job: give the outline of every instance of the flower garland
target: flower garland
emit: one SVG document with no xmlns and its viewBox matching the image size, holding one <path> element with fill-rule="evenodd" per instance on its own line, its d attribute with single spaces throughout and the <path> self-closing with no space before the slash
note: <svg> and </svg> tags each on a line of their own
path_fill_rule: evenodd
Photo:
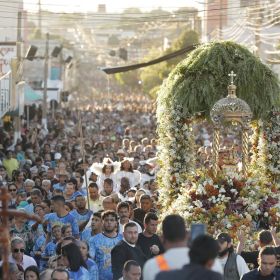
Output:
<svg viewBox="0 0 280 280">
<path fill-rule="evenodd" d="M 161 169 L 158 175 L 158 179 L 161 186 L 161 206 L 164 207 L 168 206 L 176 196 L 180 188 L 185 185 L 186 179 L 186 174 L 193 172 L 194 156 L 194 141 L 192 133 L 191 123 L 184 116 L 181 106 L 178 105 L 169 110 L 158 110 L 158 119 L 161 121 L 158 123 L 159 147 L 159 158 L 161 166 Z M 164 117 L 159 115 L 164 114 Z"/>
<path fill-rule="evenodd" d="M 238 174 L 213 179 L 202 171 L 199 175 L 189 178 L 189 188 L 182 188 L 177 198 L 164 215 L 176 212 L 184 217 L 188 225 L 195 223 L 203 223 L 207 225 L 209 233 L 215 235 L 223 231 L 229 231 L 234 238 L 238 230 L 242 230 L 246 233 L 251 234 L 260 228 L 267 228 L 270 226 L 275 226 L 279 228 L 280 224 L 279 197 L 280 185 L 260 182 L 257 178 L 250 178 L 246 180 Z"/>
<path fill-rule="evenodd" d="M 266 141 L 267 145 L 267 163 L 266 161 L 268 171 L 274 179 L 279 179 L 280 171 L 280 112 L 274 111 L 272 111 L 269 119 L 266 123 L 264 129 L 264 137 Z"/>
</svg>

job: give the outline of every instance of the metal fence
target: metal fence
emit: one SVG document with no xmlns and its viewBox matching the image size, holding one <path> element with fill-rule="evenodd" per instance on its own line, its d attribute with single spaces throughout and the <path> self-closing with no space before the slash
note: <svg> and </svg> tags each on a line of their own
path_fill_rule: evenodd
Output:
<svg viewBox="0 0 280 280">
<path fill-rule="evenodd" d="M 11 88 L 11 84 L 12 78 L 11 71 L 10 71 L 1 77 L 0 78 L 0 118 L 2 118 L 5 113 L 10 109 Z"/>
</svg>

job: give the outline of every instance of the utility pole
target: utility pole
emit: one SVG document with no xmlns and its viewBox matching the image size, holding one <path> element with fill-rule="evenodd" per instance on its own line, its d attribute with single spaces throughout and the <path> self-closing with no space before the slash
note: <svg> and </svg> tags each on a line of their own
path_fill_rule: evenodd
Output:
<svg viewBox="0 0 280 280">
<path fill-rule="evenodd" d="M 47 86 L 48 78 L 48 71 L 49 53 L 49 33 L 47 33 L 46 36 L 46 42 L 45 55 L 44 74 L 44 83 L 43 96 L 42 115 L 42 125 L 46 130 L 47 128 L 47 96 L 48 84 Z"/>
<path fill-rule="evenodd" d="M 41 0 L 38 0 L 38 25 L 40 36 L 41 39 L 42 25 L 42 21 L 41 6 Z"/>
<path fill-rule="evenodd" d="M 255 54 L 256 56 L 260 56 L 261 39 L 260 35 L 262 22 L 262 11 L 261 7 L 260 2 L 261 1 L 257 0 L 256 5 L 259 10 L 256 21 L 255 25 L 256 27 L 254 32 L 255 34 L 255 43 L 256 49 Z"/>
<path fill-rule="evenodd" d="M 223 13 L 223 0 L 220 0 L 220 4 L 219 5 L 220 9 L 219 18 L 219 40 L 222 40 L 222 34 L 223 24 L 222 20 L 224 19 L 222 19 Z"/>
<path fill-rule="evenodd" d="M 18 114 L 15 117 L 15 127 L 14 140 L 14 144 L 16 144 L 17 140 L 21 138 L 21 130 L 20 111 L 20 95 L 21 93 L 18 87 L 16 87 L 15 83 L 22 80 L 21 58 L 21 44 L 22 40 L 21 36 L 22 20 L 22 12 L 20 11 L 18 12 L 17 31 L 17 44 L 16 42 L 17 50 L 17 65 L 16 70 L 17 68 L 17 74 L 18 74 L 15 81 L 13 81 L 14 85 L 13 88 L 16 92 Z"/>
</svg>

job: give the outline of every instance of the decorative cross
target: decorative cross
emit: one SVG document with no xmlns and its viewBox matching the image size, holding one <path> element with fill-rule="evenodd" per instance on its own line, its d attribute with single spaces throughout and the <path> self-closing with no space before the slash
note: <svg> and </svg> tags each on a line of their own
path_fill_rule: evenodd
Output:
<svg viewBox="0 0 280 280">
<path fill-rule="evenodd" d="M 236 77 L 236 75 L 232 70 L 230 74 L 227 75 L 231 78 L 231 83 L 233 86 L 234 82 L 234 77 Z"/>
<path fill-rule="evenodd" d="M 41 222 L 41 220 L 38 216 L 33 214 L 29 214 L 15 210 L 9 209 L 8 207 L 8 203 L 11 197 L 10 196 L 6 188 L 2 186 L 1 185 L 0 201 L 2 202 L 2 206 L 0 212 L 0 218 L 2 222 L 0 228 L 0 242 L 2 249 L 2 256 L 3 264 L 2 262 L 3 271 L 2 269 L 3 276 L 2 280 L 8 280 L 10 279 L 9 270 L 9 264 L 8 259 L 10 252 L 9 248 L 10 246 L 10 235 L 8 222 L 9 220 L 9 216 L 22 217 L 40 222 Z"/>
</svg>

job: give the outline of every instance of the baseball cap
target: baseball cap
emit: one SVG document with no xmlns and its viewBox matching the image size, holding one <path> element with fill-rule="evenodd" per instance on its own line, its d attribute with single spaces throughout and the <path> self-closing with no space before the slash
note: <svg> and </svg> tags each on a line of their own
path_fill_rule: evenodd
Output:
<svg viewBox="0 0 280 280">
<path fill-rule="evenodd" d="M 231 243 L 231 238 L 229 234 L 225 233 L 221 233 L 217 236 L 216 240 L 220 242 L 226 242 Z"/>
</svg>

